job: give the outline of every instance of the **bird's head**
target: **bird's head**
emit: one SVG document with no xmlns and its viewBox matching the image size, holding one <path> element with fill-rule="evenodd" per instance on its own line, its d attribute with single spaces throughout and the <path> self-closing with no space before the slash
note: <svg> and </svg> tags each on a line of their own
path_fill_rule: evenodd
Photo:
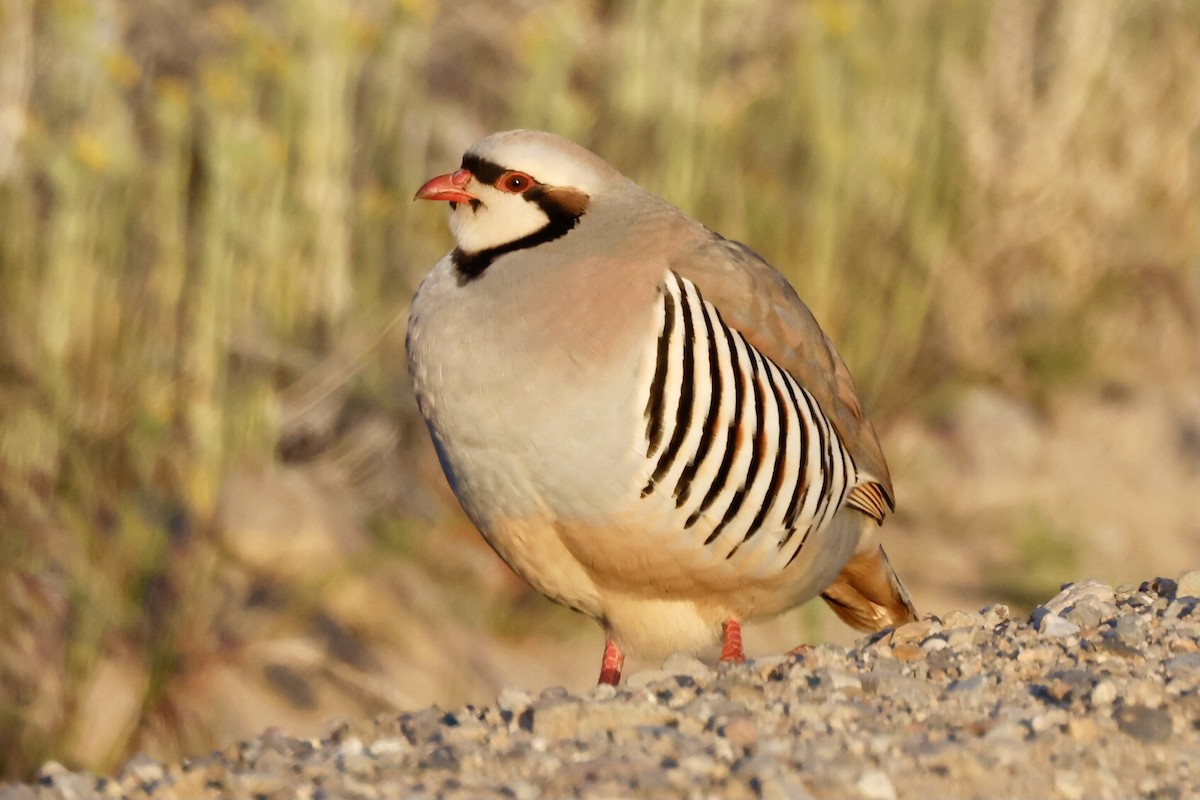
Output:
<svg viewBox="0 0 1200 800">
<path fill-rule="evenodd" d="M 458 170 L 431 179 L 418 190 L 414 198 L 450 202 L 450 226 L 457 243 L 456 259 L 466 263 L 474 259 L 479 273 L 499 255 L 557 239 L 570 231 L 587 212 L 593 197 L 614 182 L 624 180 L 618 172 L 586 149 L 555 135 L 536 131 L 520 130 L 492 134 L 468 149 Z"/>
</svg>

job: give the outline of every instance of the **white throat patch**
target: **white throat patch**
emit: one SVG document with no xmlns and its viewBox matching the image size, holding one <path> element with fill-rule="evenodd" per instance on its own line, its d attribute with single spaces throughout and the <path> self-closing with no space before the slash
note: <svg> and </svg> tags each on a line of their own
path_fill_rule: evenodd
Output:
<svg viewBox="0 0 1200 800">
<path fill-rule="evenodd" d="M 466 203 L 459 204 L 450 213 L 450 228 L 460 249 L 469 254 L 505 245 L 534 233 L 550 223 L 550 218 L 536 203 L 526 200 L 523 196 L 504 193 L 489 186 L 477 184 L 471 187 L 481 202 L 476 206 Z"/>
</svg>

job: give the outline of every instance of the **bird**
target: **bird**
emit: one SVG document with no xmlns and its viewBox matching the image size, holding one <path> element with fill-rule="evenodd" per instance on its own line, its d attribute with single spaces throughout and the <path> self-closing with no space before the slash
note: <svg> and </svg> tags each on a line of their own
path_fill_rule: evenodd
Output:
<svg viewBox="0 0 1200 800">
<path fill-rule="evenodd" d="M 550 132 L 514 130 L 491 134 L 466 150 L 458 169 L 430 179 L 414 199 L 446 202 L 455 246 L 422 280 L 411 303 L 405 347 L 414 393 L 449 485 L 468 517 L 499 556 L 538 592 L 599 622 L 606 634 L 599 683 L 618 685 L 628 652 L 650 659 L 677 652 L 743 662 L 742 624 L 774 616 L 820 596 L 846 624 L 871 632 L 917 619 L 913 603 L 880 544 L 880 526 L 894 507 L 892 481 L 879 441 L 841 356 L 786 278 L 747 246 L 719 235 L 578 144 Z"/>
</svg>

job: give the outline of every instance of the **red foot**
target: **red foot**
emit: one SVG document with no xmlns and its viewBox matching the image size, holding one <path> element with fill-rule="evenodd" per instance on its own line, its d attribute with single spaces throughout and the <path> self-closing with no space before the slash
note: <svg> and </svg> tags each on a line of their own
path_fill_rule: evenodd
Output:
<svg viewBox="0 0 1200 800">
<path fill-rule="evenodd" d="M 805 657 L 811 651 L 812 647 L 810 645 L 802 644 L 786 652 L 786 655 L 791 656 Z"/>
<path fill-rule="evenodd" d="M 605 684 L 617 686 L 620 681 L 625 658 L 623 653 L 610 637 L 606 642 L 598 684 Z"/>
<path fill-rule="evenodd" d="M 745 661 L 740 624 L 736 619 L 729 619 L 723 625 L 723 643 L 720 661 L 741 662 Z"/>
</svg>

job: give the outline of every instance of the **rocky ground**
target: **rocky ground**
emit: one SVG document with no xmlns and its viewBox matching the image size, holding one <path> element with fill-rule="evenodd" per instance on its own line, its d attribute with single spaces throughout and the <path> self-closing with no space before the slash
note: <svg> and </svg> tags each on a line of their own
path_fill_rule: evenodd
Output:
<svg viewBox="0 0 1200 800">
<path fill-rule="evenodd" d="M 659 670 L 635 673 L 622 688 L 599 687 L 581 696 L 550 688 L 536 698 L 510 688 L 493 705 L 445 710 L 434 707 L 368 723 L 339 725 L 320 739 L 297 739 L 277 731 L 177 765 L 136 757 L 111 778 L 71 772 L 54 762 L 43 766 L 34 784 L 0 788 L 1 800 L 170 797 L 303 798 L 505 798 L 614 797 L 835 798 L 1188 798 L 1200 796 L 1200 572 L 1115 589 L 1095 580 L 1071 584 L 1025 619 L 1014 619 L 1003 605 L 933 617 L 862 640 L 850 648 L 824 644 L 798 656 L 711 667 L 691 658 L 673 657 Z"/>
</svg>

